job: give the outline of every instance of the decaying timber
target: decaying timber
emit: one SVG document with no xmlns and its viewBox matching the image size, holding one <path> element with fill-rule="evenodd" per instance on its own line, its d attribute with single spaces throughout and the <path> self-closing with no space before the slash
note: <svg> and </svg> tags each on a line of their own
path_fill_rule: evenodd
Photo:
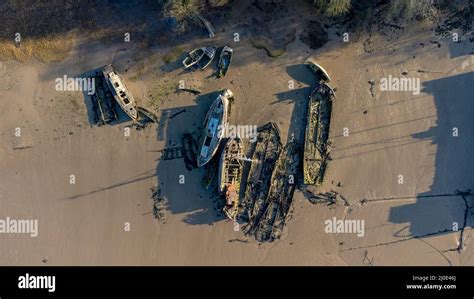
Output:
<svg viewBox="0 0 474 299">
<path fill-rule="evenodd" d="M 205 173 L 202 180 L 202 184 L 207 190 L 214 180 L 216 174 L 218 170 L 218 159 L 214 158 L 210 158 L 212 159 L 204 166 L 205 172 Z"/>
<path fill-rule="evenodd" d="M 244 161 L 241 159 L 244 154 L 244 146 L 242 140 L 238 138 L 232 138 L 228 140 L 222 152 L 220 160 L 218 183 L 219 193 L 225 196 L 226 203 L 223 210 L 227 217 L 235 220 L 238 212 L 239 198 Z"/>
<path fill-rule="evenodd" d="M 92 109 L 94 113 L 94 121 L 98 126 L 109 123 L 117 119 L 117 115 L 115 109 L 115 101 L 113 96 L 103 75 L 94 77 L 96 94 L 91 95 Z"/>
<path fill-rule="evenodd" d="M 207 29 L 209 38 L 211 38 L 215 36 L 215 32 L 216 32 L 214 28 L 210 22 L 199 14 L 197 14 L 197 18 L 202 22 L 203 26 Z"/>
<path fill-rule="evenodd" d="M 308 106 L 306 130 L 305 134 L 304 157 L 303 165 L 304 175 L 304 184 L 320 184 L 323 180 L 329 156 L 329 148 L 328 143 L 332 105 L 332 101 L 335 95 L 331 87 L 325 83 L 320 83 L 316 89 L 311 93 Z"/>
<path fill-rule="evenodd" d="M 152 112 L 145 108 L 141 107 L 136 107 L 136 109 L 138 112 L 141 119 L 143 115 L 144 116 L 154 123 L 158 123 L 158 117 Z"/>
<path fill-rule="evenodd" d="M 190 133 L 184 133 L 183 136 L 182 140 L 183 146 L 183 152 L 185 165 L 188 170 L 192 170 L 192 169 L 197 167 L 197 156 L 196 158 L 198 148 L 197 147 L 197 143 L 196 141 Z"/>
<path fill-rule="evenodd" d="M 271 179 L 271 183 L 267 199 L 260 210 L 259 214 L 254 220 L 251 226 L 249 233 L 253 233 L 258 241 L 263 242 L 267 241 L 271 242 L 277 239 L 281 236 L 291 206 L 300 164 L 301 148 L 300 144 L 296 142 L 290 142 L 284 148 L 278 160 Z"/>
<path fill-rule="evenodd" d="M 227 73 L 227 72 L 230 67 L 232 61 L 233 49 L 225 45 L 221 51 L 220 57 L 218 63 L 218 73 L 217 78 L 224 77 Z"/>
<path fill-rule="evenodd" d="M 270 186 L 271 178 L 276 162 L 278 159 L 282 146 L 280 139 L 280 133 L 277 124 L 271 122 L 258 129 L 257 140 L 256 142 L 251 144 L 252 160 L 248 176 L 245 194 L 242 204 L 242 212 L 244 217 L 248 217 L 250 228 L 252 228 L 252 224 L 260 214 L 260 211 L 266 200 Z"/>
</svg>

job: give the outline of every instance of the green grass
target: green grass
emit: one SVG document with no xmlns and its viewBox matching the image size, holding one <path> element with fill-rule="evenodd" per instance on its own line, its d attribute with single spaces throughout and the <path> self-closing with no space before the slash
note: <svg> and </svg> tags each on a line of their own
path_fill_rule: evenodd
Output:
<svg viewBox="0 0 474 299">
<path fill-rule="evenodd" d="M 168 51 L 164 56 L 163 54 L 162 60 L 166 63 L 170 63 L 175 61 L 184 53 L 184 49 L 182 47 L 176 46 Z"/>
<path fill-rule="evenodd" d="M 252 46 L 257 49 L 261 49 L 265 50 L 265 51 L 269 57 L 276 58 L 284 54 L 286 50 L 286 48 L 279 48 L 273 49 L 270 43 L 266 39 L 262 38 L 258 37 L 260 38 L 252 38 L 250 41 Z"/>
</svg>

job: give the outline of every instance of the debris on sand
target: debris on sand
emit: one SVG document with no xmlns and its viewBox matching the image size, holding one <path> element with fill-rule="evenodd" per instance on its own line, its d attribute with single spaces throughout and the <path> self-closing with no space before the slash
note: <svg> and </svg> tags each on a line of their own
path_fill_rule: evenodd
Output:
<svg viewBox="0 0 474 299">
<path fill-rule="evenodd" d="M 373 98 L 375 97 L 374 89 L 375 87 L 375 82 L 374 80 L 370 80 L 371 81 L 368 81 L 369 86 L 370 84 L 370 93 Z"/>
<path fill-rule="evenodd" d="M 15 146 L 11 149 L 16 150 L 21 150 L 25 149 L 32 148 L 32 145 L 24 145 L 20 146 Z"/>
<path fill-rule="evenodd" d="M 190 133 L 184 133 L 182 139 L 183 147 L 183 151 L 184 161 L 186 169 L 190 171 L 195 168 L 197 168 L 197 143 L 196 141 Z"/>
<path fill-rule="evenodd" d="M 329 40 L 328 35 L 326 31 L 322 25 L 316 20 L 308 21 L 303 32 L 300 36 L 300 40 L 314 50 L 319 48 L 323 46 Z"/>
<path fill-rule="evenodd" d="M 196 17 L 202 22 L 203 26 L 207 29 L 209 38 L 211 38 L 215 36 L 216 29 L 215 31 L 215 29 L 209 21 L 203 17 L 198 13 L 197 13 Z"/>
<path fill-rule="evenodd" d="M 333 205 L 337 203 L 337 199 L 338 193 L 335 191 L 329 191 L 331 192 L 319 193 L 318 193 L 307 199 L 311 202 L 309 203 L 316 204 L 327 203 L 327 205 Z"/>
<path fill-rule="evenodd" d="M 218 159 L 214 158 L 210 158 L 212 159 L 204 166 L 205 172 L 205 173 L 202 180 L 202 184 L 207 190 L 214 180 L 216 174 L 218 170 Z"/>
<path fill-rule="evenodd" d="M 165 213 L 166 203 L 165 199 L 161 196 L 161 188 L 160 190 L 157 186 L 151 188 L 151 197 L 153 201 L 153 210 L 152 210 L 154 218 L 160 220 L 165 220 Z"/>
<path fill-rule="evenodd" d="M 183 88 L 177 87 L 179 88 L 175 91 L 179 93 L 180 92 L 187 92 L 197 95 L 201 94 L 201 90 L 200 90 L 196 88 Z"/>
<path fill-rule="evenodd" d="M 160 158 L 162 160 L 171 160 L 183 158 L 183 147 L 174 147 L 170 148 L 166 148 L 162 150 L 158 151 L 162 154 Z"/>
<path fill-rule="evenodd" d="M 168 118 L 171 119 L 172 119 L 181 114 L 185 112 L 186 112 L 186 108 L 185 110 L 184 108 L 180 110 L 175 113 Z"/>
<path fill-rule="evenodd" d="M 141 121 L 145 118 L 155 123 L 158 123 L 158 118 L 154 113 L 147 109 L 143 107 L 136 107 L 136 109 L 138 112 L 139 116 L 139 120 Z"/>
</svg>

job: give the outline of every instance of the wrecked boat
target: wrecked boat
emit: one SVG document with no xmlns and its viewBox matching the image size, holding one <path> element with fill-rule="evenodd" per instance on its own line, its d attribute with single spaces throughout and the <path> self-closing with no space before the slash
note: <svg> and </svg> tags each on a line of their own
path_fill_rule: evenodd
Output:
<svg viewBox="0 0 474 299">
<path fill-rule="evenodd" d="M 221 128 L 227 126 L 229 109 L 228 110 L 229 103 L 229 99 L 233 97 L 233 93 L 229 89 L 225 89 L 216 99 L 211 106 L 206 116 L 204 123 L 204 130 L 199 143 L 200 147 L 197 162 L 198 168 L 209 162 L 216 152 L 222 139 L 222 133 Z"/>
<path fill-rule="evenodd" d="M 235 138 L 232 138 L 228 140 L 225 147 L 222 152 L 219 167 L 218 187 L 220 194 L 225 195 L 225 206 L 223 210 L 227 217 L 235 220 L 238 212 L 239 199 L 240 187 L 243 169 L 243 162 L 242 158 L 244 155 L 244 145 L 241 139 L 239 137 Z"/>
<path fill-rule="evenodd" d="M 280 139 L 280 132 L 277 124 L 271 122 L 261 127 L 257 131 L 257 141 L 251 144 L 251 157 L 252 161 L 247 179 L 247 184 L 244 198 L 242 202 L 242 212 L 243 216 L 248 218 L 249 226 L 250 230 L 245 233 L 250 234 L 255 228 L 254 224 L 258 222 L 259 217 L 261 217 L 262 208 L 266 200 L 270 185 L 272 174 L 281 151 L 282 145 Z"/>
<path fill-rule="evenodd" d="M 208 20 L 203 17 L 198 13 L 197 16 L 198 19 L 202 22 L 203 26 L 207 29 L 209 38 L 211 38 L 215 36 L 215 33 L 216 31 L 212 25 Z"/>
<path fill-rule="evenodd" d="M 136 107 L 137 112 L 138 111 L 140 117 L 142 115 L 149 119 L 151 121 L 155 123 L 158 123 L 158 117 L 152 112 L 145 108 L 141 107 Z"/>
<path fill-rule="evenodd" d="M 202 70 L 206 68 L 212 61 L 215 55 L 216 51 L 215 47 L 201 47 L 203 48 L 198 48 L 191 51 L 182 62 L 185 69 L 187 69 L 193 66 L 195 66 L 201 69 Z"/>
<path fill-rule="evenodd" d="M 204 166 L 205 173 L 202 179 L 202 185 L 205 189 L 209 189 L 213 182 L 217 172 L 218 172 L 218 159 L 214 159 L 210 158 L 212 159 Z"/>
<path fill-rule="evenodd" d="M 190 133 L 184 133 L 182 138 L 183 148 L 183 153 L 185 165 L 188 170 L 192 170 L 193 168 L 197 167 L 197 161 L 196 157 L 197 149 L 197 145 L 194 138 L 193 137 Z"/>
<path fill-rule="evenodd" d="M 94 122 L 99 126 L 109 123 L 117 119 L 115 108 L 115 101 L 103 76 L 94 76 L 95 82 L 95 88 L 96 92 L 91 97 L 92 107 L 94 114 Z"/>
<path fill-rule="evenodd" d="M 123 81 L 120 77 L 113 69 L 111 65 L 107 65 L 102 68 L 103 74 L 106 79 L 108 85 L 116 101 L 125 113 L 133 120 L 137 120 L 138 116 L 138 113 L 136 109 L 136 104 L 134 99 L 130 91 L 128 90 Z"/>
<path fill-rule="evenodd" d="M 316 76 L 318 80 L 319 83 L 321 81 L 325 82 L 329 82 L 332 80 L 331 79 L 327 71 L 320 65 L 313 60 L 312 59 L 308 59 L 306 62 L 307 65 L 310 69 Z"/>
<path fill-rule="evenodd" d="M 329 148 L 328 143 L 332 106 L 332 102 L 335 96 L 334 90 L 330 86 L 323 82 L 318 85 L 315 90 L 311 93 L 308 106 L 304 148 L 303 173 L 304 171 L 304 183 L 312 185 L 321 184 L 323 180 L 329 157 Z"/>
<path fill-rule="evenodd" d="M 232 60 L 233 50 L 233 49 L 227 46 L 224 46 L 220 54 L 220 57 L 218 63 L 218 73 L 217 78 L 224 77 L 226 74 L 230 66 Z"/>
<path fill-rule="evenodd" d="M 259 215 L 254 221 L 253 226 L 250 231 L 254 233 L 256 239 L 261 242 L 271 242 L 280 238 L 290 210 L 293 201 L 293 197 L 296 186 L 296 180 L 298 175 L 300 162 L 301 150 L 301 146 L 299 143 L 292 141 L 285 146 L 281 153 L 272 176 L 271 183 L 267 199 L 263 206 Z"/>
</svg>

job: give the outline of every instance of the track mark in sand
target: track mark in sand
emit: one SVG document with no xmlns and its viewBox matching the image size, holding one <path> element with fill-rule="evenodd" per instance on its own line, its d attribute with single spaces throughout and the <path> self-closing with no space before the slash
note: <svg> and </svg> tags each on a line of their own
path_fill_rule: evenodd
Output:
<svg viewBox="0 0 474 299">
<path fill-rule="evenodd" d="M 420 241 L 424 243 L 435 250 L 437 252 L 448 262 L 449 266 L 452 266 L 452 264 L 450 260 L 448 259 L 444 253 L 444 252 L 448 252 L 445 250 L 446 251 L 442 251 L 437 248 L 431 244 L 426 241 L 422 239 L 417 239 Z M 450 251 L 449 249 L 448 251 Z"/>
<path fill-rule="evenodd" d="M 373 199 L 362 199 L 361 202 L 367 203 L 371 202 L 390 201 L 396 201 L 401 200 L 399 201 L 408 200 L 415 200 L 421 198 L 427 198 L 442 197 L 446 197 L 461 196 L 457 193 L 449 193 L 445 194 L 425 195 L 412 196 L 396 197 L 379 198 Z M 468 194 L 471 195 L 473 194 Z"/>
<path fill-rule="evenodd" d="M 403 197 L 395 198 L 375 199 L 371 200 L 363 199 L 364 203 L 371 201 L 401 200 L 422 198 L 431 197 L 445 197 L 460 196 L 463 200 L 465 204 L 464 218 L 464 222 L 461 230 L 459 244 L 456 249 L 459 253 L 463 249 L 464 237 L 464 232 L 466 228 L 470 209 L 471 209 L 467 202 L 467 196 L 473 196 L 470 189 L 465 191 L 455 190 L 455 193 L 451 194 L 429 195 L 420 196 L 414 197 Z M 454 232 L 452 228 L 448 229 L 442 230 L 435 232 L 404 238 L 399 240 L 365 246 L 342 249 L 341 252 L 354 250 L 363 249 L 374 247 L 385 246 L 415 239 L 420 239 L 426 237 L 433 236 L 450 232 Z M 441 252 L 453 251 L 453 249 L 450 249 L 442 251 L 423 241 L 425 243 L 429 245 L 436 250 L 451 264 L 451 262 Z"/>
<path fill-rule="evenodd" d="M 450 232 L 453 232 L 452 228 L 448 229 L 442 230 L 441 231 L 424 234 L 410 237 L 399 240 L 382 243 L 375 244 L 371 245 L 358 247 L 354 247 L 343 249 L 342 248 L 341 252 L 357 250 L 361 249 L 365 249 L 375 247 L 385 246 L 412 240 L 426 237 L 433 236 Z"/>
<path fill-rule="evenodd" d="M 374 258 L 370 258 L 368 254 L 368 250 L 365 250 L 364 255 L 363 264 L 373 266 L 373 262 Z"/>
<path fill-rule="evenodd" d="M 249 240 L 247 239 L 243 239 L 236 238 L 228 240 L 229 243 L 237 242 L 244 243 L 249 243 Z"/>
<path fill-rule="evenodd" d="M 461 197 L 463 200 L 465 205 L 464 218 L 463 225 L 461 229 L 458 249 L 459 253 L 462 249 L 463 250 L 465 238 L 464 237 L 464 232 L 467 225 L 467 222 L 470 208 L 468 205 L 467 200 L 467 196 L 470 195 L 470 190 L 465 191 L 467 192 L 459 192 Z"/>
</svg>

